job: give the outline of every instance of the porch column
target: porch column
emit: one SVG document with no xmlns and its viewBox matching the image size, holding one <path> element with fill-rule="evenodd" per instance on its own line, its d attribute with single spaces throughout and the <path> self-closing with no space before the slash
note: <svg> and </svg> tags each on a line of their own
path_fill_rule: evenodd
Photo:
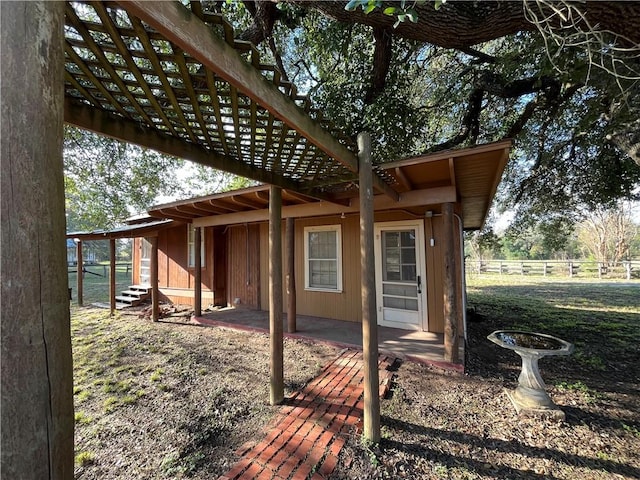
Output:
<svg viewBox="0 0 640 480">
<path fill-rule="evenodd" d="M 286 244 L 287 260 L 286 273 L 287 305 L 287 329 L 288 333 L 292 333 L 296 332 L 296 316 L 297 312 L 296 299 L 295 258 L 295 219 L 289 216 L 286 220 Z"/>
<path fill-rule="evenodd" d="M 284 398 L 283 357 L 283 345 L 282 298 L 282 245 L 281 212 L 282 203 L 281 188 L 273 185 L 270 187 L 269 204 L 269 308 L 270 330 L 270 348 L 271 352 L 270 367 L 270 404 L 275 405 L 281 403 Z"/>
<path fill-rule="evenodd" d="M 371 142 L 369 133 L 360 133 L 357 140 L 358 146 L 360 197 L 360 245 L 361 267 L 361 290 L 364 380 L 364 429 L 363 434 L 366 439 L 376 443 L 380 441 L 380 413 L 379 390 L 378 357 L 378 340 L 376 307 L 374 241 L 373 179 L 371 153 Z"/>
<path fill-rule="evenodd" d="M 446 203 L 442 205 L 443 221 L 443 241 L 444 273 L 444 335 L 445 361 L 455 363 L 459 361 L 458 317 L 458 295 L 454 241 L 454 215 L 452 203 Z"/>
<path fill-rule="evenodd" d="M 157 322 L 159 318 L 159 292 L 158 285 L 159 281 L 158 268 L 158 236 L 150 237 L 151 251 L 150 267 L 152 310 L 152 321 Z"/>
<path fill-rule="evenodd" d="M 113 315 L 116 310 L 116 256 L 115 239 L 109 239 L 110 263 L 109 278 L 110 282 L 109 284 L 110 286 L 110 314 Z"/>
<path fill-rule="evenodd" d="M 77 251 L 77 302 L 78 306 L 83 306 L 83 277 L 84 273 L 83 264 L 83 248 L 82 241 L 78 240 L 76 247 Z"/>
<path fill-rule="evenodd" d="M 2 46 L 1 101 L 2 136 L 0 141 L 1 197 L 1 261 L 2 280 L 0 287 L 2 301 L 1 340 L 1 402 L 0 461 L 3 479 L 72 479 L 74 474 L 74 431 L 72 365 L 65 227 L 62 145 L 63 140 L 64 18 L 64 2 L 0 2 L 0 42 Z"/>
<path fill-rule="evenodd" d="M 201 228 L 196 226 L 194 233 L 194 253 L 195 257 L 194 262 L 195 266 L 194 279 L 194 316 L 201 316 L 202 310 L 202 300 L 201 277 L 202 272 L 201 257 L 202 253 L 201 250 Z"/>
</svg>

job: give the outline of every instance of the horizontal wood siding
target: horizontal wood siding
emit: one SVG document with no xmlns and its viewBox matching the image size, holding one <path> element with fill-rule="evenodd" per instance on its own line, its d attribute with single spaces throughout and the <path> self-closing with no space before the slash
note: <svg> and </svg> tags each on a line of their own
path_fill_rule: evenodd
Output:
<svg viewBox="0 0 640 480">
<path fill-rule="evenodd" d="M 261 286 L 260 281 L 261 259 L 265 255 L 261 255 L 260 238 L 260 226 L 256 224 L 242 225 L 228 227 L 227 234 L 227 300 L 230 305 L 235 305 L 236 298 L 240 302 L 239 306 L 244 306 L 252 308 L 260 308 L 261 302 Z"/>
</svg>

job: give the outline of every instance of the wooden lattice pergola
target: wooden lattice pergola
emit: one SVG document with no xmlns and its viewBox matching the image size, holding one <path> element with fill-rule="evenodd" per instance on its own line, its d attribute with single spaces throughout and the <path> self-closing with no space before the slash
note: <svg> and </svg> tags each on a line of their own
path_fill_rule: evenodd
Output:
<svg viewBox="0 0 640 480">
<path fill-rule="evenodd" d="M 220 14 L 209 12 L 200 1 L 178 2 L 114 2 L 65 3 L 65 122 L 87 129 L 259 181 L 327 200 L 340 202 L 340 195 L 357 183 L 358 166 L 355 142 L 340 131 L 289 82 L 283 80 L 276 66 L 265 63 L 258 49 L 250 43 L 236 39 L 233 28 Z M 393 179 L 379 171 L 374 180 L 375 188 L 394 197 Z"/>
</svg>

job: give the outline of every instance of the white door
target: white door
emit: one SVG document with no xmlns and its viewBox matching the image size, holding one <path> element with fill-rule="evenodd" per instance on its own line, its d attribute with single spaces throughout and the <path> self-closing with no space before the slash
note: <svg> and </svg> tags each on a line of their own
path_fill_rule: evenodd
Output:
<svg viewBox="0 0 640 480">
<path fill-rule="evenodd" d="M 414 330 L 427 330 L 426 306 L 425 257 L 424 229 L 422 219 L 398 222 L 379 223 L 375 225 L 375 246 L 378 324 L 382 326 Z"/>
<path fill-rule="evenodd" d="M 150 278 L 152 249 L 151 244 L 146 238 L 141 238 L 140 273 L 140 284 L 147 286 L 151 284 Z"/>
</svg>

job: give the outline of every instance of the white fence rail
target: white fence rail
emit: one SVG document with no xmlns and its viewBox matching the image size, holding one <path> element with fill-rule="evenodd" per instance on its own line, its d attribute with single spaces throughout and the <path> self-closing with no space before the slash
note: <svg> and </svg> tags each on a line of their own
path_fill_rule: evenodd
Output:
<svg viewBox="0 0 640 480">
<path fill-rule="evenodd" d="M 625 261 L 615 265 L 600 262 L 571 260 L 562 261 L 524 260 L 472 260 L 468 259 L 465 264 L 467 273 L 483 274 L 516 275 L 555 276 L 593 278 L 623 278 L 628 280 L 640 278 L 640 260 L 630 261 Z"/>
</svg>

